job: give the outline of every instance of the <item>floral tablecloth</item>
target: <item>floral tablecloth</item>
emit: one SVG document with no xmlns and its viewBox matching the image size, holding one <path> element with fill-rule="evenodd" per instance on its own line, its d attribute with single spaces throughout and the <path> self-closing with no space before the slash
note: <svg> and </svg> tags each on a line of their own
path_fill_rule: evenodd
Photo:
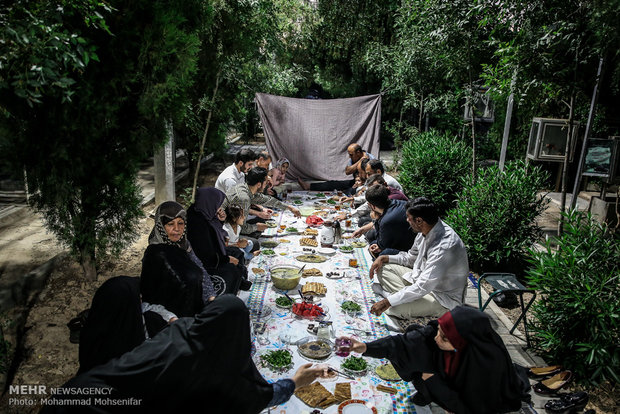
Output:
<svg viewBox="0 0 620 414">
<path fill-rule="evenodd" d="M 353 253 L 344 253 L 334 246 L 336 252 L 323 263 L 303 263 L 296 260 L 297 255 L 308 254 L 309 247 L 300 245 L 299 240 L 305 236 L 301 234 L 307 227 L 304 217 L 297 219 L 287 210 L 273 218 L 279 226 L 267 229 L 260 241 L 273 240 L 280 242 L 274 249 L 275 256 L 268 257 L 262 254 L 254 258 L 249 265 L 250 280 L 254 282 L 247 301 L 253 325 L 265 323 L 264 333 L 253 333 L 254 358 L 262 375 L 270 382 L 292 376 L 299 366 L 309 362 L 326 363 L 339 371 L 344 358 L 333 354 L 324 361 L 310 361 L 297 351 L 296 341 L 313 335 L 307 331 L 308 324 L 317 322 L 299 318 L 290 311 L 276 306 L 275 299 L 285 293 L 274 287 L 269 275 L 269 268 L 281 264 L 289 264 L 319 269 L 324 275 L 317 277 L 302 277 L 298 286 L 286 292 L 291 298 L 300 298 L 298 291 L 304 283 L 314 281 L 322 283 L 328 288 L 326 295 L 317 299 L 327 311 L 326 320 L 332 321 L 331 342 L 340 335 L 354 336 L 366 342 L 388 335 L 386 316 L 375 317 L 369 311 L 375 299 L 368 273 L 372 259 L 366 247 L 353 249 Z M 368 358 L 369 369 L 367 374 L 352 380 L 342 377 L 319 381 L 332 393 L 336 383 L 350 382 L 352 398 L 365 400 L 376 408 L 379 413 L 415 413 L 414 409 L 407 401 L 413 390 L 411 384 L 401 381 L 388 383 L 375 375 L 373 368 L 385 361 Z M 266 351 L 285 348 L 291 350 L 294 364 L 287 372 L 276 373 L 261 365 L 259 356 Z M 316 192 L 293 192 L 288 195 L 288 203 L 295 202 L 305 216 L 322 208 L 317 203 Z M 287 403 L 265 411 L 281 414 L 311 413 L 314 409 L 294 396 Z M 345 315 L 340 306 L 346 299 L 360 304 L 363 310 L 356 315 Z M 397 389 L 397 394 L 390 394 L 376 390 L 379 383 Z M 330 204 L 325 204 L 323 209 L 330 219 L 337 213 Z M 338 413 L 338 403 L 320 411 L 325 414 Z M 292 235 L 279 227 L 297 227 L 300 233 Z M 358 268 L 349 268 L 349 259 L 353 257 L 357 258 Z M 338 272 L 340 278 L 330 279 L 325 276 L 327 272 Z M 345 230 L 344 235 L 350 236 L 355 225 Z M 352 239 L 344 238 L 341 244 L 349 244 Z"/>
</svg>

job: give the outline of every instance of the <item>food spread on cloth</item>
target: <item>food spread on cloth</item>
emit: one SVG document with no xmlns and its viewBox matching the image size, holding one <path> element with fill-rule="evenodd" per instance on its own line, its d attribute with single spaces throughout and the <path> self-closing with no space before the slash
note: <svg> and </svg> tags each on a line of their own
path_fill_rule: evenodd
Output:
<svg viewBox="0 0 620 414">
<path fill-rule="evenodd" d="M 317 282 L 309 282 L 305 284 L 304 284 L 302 288 L 302 294 L 326 295 L 327 289 L 323 283 Z"/>
</svg>

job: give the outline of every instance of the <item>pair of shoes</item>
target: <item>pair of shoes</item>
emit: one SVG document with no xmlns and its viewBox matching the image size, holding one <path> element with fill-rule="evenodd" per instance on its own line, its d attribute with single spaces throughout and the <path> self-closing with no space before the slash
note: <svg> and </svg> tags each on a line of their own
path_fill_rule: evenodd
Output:
<svg viewBox="0 0 620 414">
<path fill-rule="evenodd" d="M 243 291 L 248 291 L 250 290 L 252 286 L 252 282 L 246 279 L 242 279 L 240 283 L 239 289 Z"/>
<path fill-rule="evenodd" d="M 573 377 L 572 372 L 567 370 L 568 371 L 563 371 L 549 378 L 540 381 L 532 386 L 532 388 L 537 394 L 542 395 L 555 395 L 560 389 L 564 387 L 572 381 Z"/>
<path fill-rule="evenodd" d="M 546 413 L 551 414 L 571 414 L 583 410 L 586 406 L 589 400 L 589 396 L 586 392 L 581 391 L 577 392 L 559 395 L 560 400 L 549 400 L 544 406 Z"/>
<path fill-rule="evenodd" d="M 532 367 L 527 369 L 527 374 L 529 378 L 540 378 L 552 376 L 562 371 L 562 367 L 559 365 L 549 365 L 551 366 L 536 367 Z"/>
</svg>

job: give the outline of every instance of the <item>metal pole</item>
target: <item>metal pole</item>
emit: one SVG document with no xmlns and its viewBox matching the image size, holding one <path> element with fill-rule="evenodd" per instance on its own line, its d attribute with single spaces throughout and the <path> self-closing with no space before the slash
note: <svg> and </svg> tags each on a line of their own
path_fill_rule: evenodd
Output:
<svg viewBox="0 0 620 414">
<path fill-rule="evenodd" d="M 587 141 L 590 134 L 596 105 L 598 98 L 598 92 L 602 76 L 604 64 L 604 57 L 600 58 L 597 76 L 592 97 L 590 109 L 585 131 L 579 162 L 574 185 L 570 209 L 574 211 L 577 202 L 578 192 L 580 187 L 587 145 Z"/>
<path fill-rule="evenodd" d="M 516 82 L 517 72 L 515 69 L 512 77 L 510 89 L 511 93 L 508 99 L 504 129 L 503 134 L 502 144 L 500 152 L 499 169 L 503 171 L 505 163 L 509 134 L 514 101 L 514 90 Z"/>
</svg>

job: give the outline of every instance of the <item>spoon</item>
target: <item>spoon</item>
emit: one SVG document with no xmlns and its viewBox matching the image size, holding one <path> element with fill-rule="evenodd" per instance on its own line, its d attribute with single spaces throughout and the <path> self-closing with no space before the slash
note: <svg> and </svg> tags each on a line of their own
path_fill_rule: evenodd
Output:
<svg viewBox="0 0 620 414">
<path fill-rule="evenodd" d="M 306 266 L 308 264 L 304 264 L 299 271 L 298 274 L 300 274 Z"/>
</svg>

